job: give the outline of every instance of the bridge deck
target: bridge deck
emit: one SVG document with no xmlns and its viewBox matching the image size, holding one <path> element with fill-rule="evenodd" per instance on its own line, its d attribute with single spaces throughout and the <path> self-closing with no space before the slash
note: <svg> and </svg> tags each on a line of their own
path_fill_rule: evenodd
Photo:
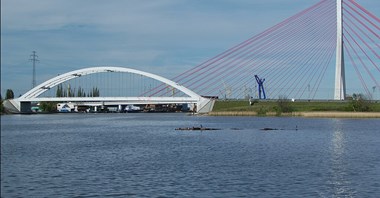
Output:
<svg viewBox="0 0 380 198">
<path fill-rule="evenodd" d="M 87 104 L 92 103 L 90 104 L 98 103 L 111 105 L 115 104 L 122 104 L 120 105 L 129 104 L 169 104 L 198 103 L 198 99 L 187 97 L 38 97 L 36 98 L 23 98 L 18 101 L 23 102 L 39 102 L 43 101 L 52 102 L 61 102 L 66 101 L 75 102 L 83 104 Z"/>
</svg>

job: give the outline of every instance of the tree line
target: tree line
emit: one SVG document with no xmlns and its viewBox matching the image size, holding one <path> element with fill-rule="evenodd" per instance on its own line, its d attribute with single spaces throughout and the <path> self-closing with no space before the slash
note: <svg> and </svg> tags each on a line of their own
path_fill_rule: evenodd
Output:
<svg viewBox="0 0 380 198">
<path fill-rule="evenodd" d="M 97 87 L 93 87 L 91 91 L 90 89 L 90 92 L 86 94 L 85 90 L 83 88 L 79 87 L 77 91 L 73 90 L 69 85 L 67 89 L 63 88 L 62 84 L 61 84 L 57 86 L 56 97 L 98 97 L 100 96 L 100 92 L 98 88 Z M 6 91 L 5 98 L 3 99 L 7 100 L 10 99 L 14 99 L 14 93 L 12 89 L 7 89 Z M 2 97 L 0 93 L 0 95 L 2 101 Z"/>
<path fill-rule="evenodd" d="M 88 93 L 86 93 L 84 89 L 79 86 L 78 90 L 76 91 L 71 88 L 69 84 L 67 88 L 65 88 L 61 85 L 63 84 L 61 84 L 57 86 L 56 97 L 98 97 L 100 96 L 100 92 L 98 88 L 97 87 L 93 87 L 91 91 Z"/>
<path fill-rule="evenodd" d="M 69 84 L 68 88 L 63 88 L 62 84 L 61 84 L 57 86 L 56 97 L 98 97 L 100 96 L 100 92 L 98 88 L 93 86 L 92 91 L 91 89 L 89 93 L 86 93 L 84 89 L 80 87 L 79 87 L 77 91 L 73 90 Z M 1 99 L 0 108 L 0 114 L 6 113 L 3 105 L 3 101 L 6 100 L 13 99 L 15 98 L 14 93 L 12 89 L 7 89 L 5 94 L 5 98 L 3 99 L 1 92 L 0 95 L 0 101 Z M 56 109 L 56 102 L 40 102 L 41 109 L 46 112 L 54 112 Z"/>
</svg>

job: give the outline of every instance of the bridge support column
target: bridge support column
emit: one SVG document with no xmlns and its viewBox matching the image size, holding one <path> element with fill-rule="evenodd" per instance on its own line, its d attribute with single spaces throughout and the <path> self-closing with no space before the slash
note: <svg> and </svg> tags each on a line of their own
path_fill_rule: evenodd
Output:
<svg viewBox="0 0 380 198">
<path fill-rule="evenodd" d="M 32 112 L 31 107 L 32 107 L 31 102 L 24 102 L 20 101 L 17 99 L 9 99 L 4 101 L 3 104 L 5 111 L 9 112 L 10 113 L 16 113 L 14 114 L 23 113 L 30 113 Z"/>
<path fill-rule="evenodd" d="M 214 99 L 204 98 L 202 97 L 199 101 L 196 106 L 196 112 L 199 113 L 208 113 L 212 111 L 215 101 Z"/>
<path fill-rule="evenodd" d="M 16 114 L 21 112 L 20 101 L 19 101 L 16 99 L 8 99 L 3 101 L 3 105 L 5 112 L 13 113 L 17 113 Z"/>
<path fill-rule="evenodd" d="M 20 112 L 23 113 L 29 113 L 33 112 L 31 110 L 31 102 L 20 102 Z"/>
</svg>

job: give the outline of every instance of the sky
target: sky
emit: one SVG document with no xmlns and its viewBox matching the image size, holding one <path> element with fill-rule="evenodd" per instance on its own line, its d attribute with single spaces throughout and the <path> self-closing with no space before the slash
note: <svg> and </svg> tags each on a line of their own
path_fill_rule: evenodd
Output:
<svg viewBox="0 0 380 198">
<path fill-rule="evenodd" d="M 1 93 L 3 98 L 7 89 L 12 89 L 17 97 L 32 88 L 32 63 L 29 59 L 32 51 L 36 51 L 39 61 L 36 65 L 36 80 L 38 84 L 58 75 L 74 70 L 94 66 L 117 66 L 128 67 L 157 74 L 170 79 L 187 70 L 297 13 L 319 2 L 318 0 L 140 0 L 27 0 L 1 0 Z M 380 12 L 380 2 L 376 0 L 356 0 L 359 4 L 378 16 Z"/>
</svg>

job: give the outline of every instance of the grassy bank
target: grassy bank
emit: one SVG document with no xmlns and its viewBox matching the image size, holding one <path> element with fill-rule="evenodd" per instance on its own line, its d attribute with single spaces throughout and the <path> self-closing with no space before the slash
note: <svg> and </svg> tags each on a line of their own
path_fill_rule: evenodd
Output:
<svg viewBox="0 0 380 198">
<path fill-rule="evenodd" d="M 283 116 L 298 116 L 302 117 L 327 118 L 380 118 L 380 112 L 339 112 L 335 111 L 331 112 L 327 111 L 323 111 L 319 112 L 300 112 L 284 113 L 280 115 Z M 243 112 L 225 111 L 220 111 L 218 112 L 210 112 L 209 115 L 212 116 L 259 116 L 256 112 L 250 111 Z M 268 112 L 264 115 L 267 116 L 280 116 L 275 112 Z"/>
<path fill-rule="evenodd" d="M 258 101 L 251 106 L 247 100 L 220 100 L 215 103 L 212 113 L 211 111 L 208 115 L 219 116 L 277 116 L 293 116 L 316 117 L 336 117 L 359 118 L 380 118 L 380 101 L 368 103 L 370 110 L 369 112 L 356 112 L 349 101 L 302 101 L 288 102 L 287 104 L 291 110 L 290 112 L 280 112 L 278 105 L 278 101 L 274 100 Z"/>
</svg>

